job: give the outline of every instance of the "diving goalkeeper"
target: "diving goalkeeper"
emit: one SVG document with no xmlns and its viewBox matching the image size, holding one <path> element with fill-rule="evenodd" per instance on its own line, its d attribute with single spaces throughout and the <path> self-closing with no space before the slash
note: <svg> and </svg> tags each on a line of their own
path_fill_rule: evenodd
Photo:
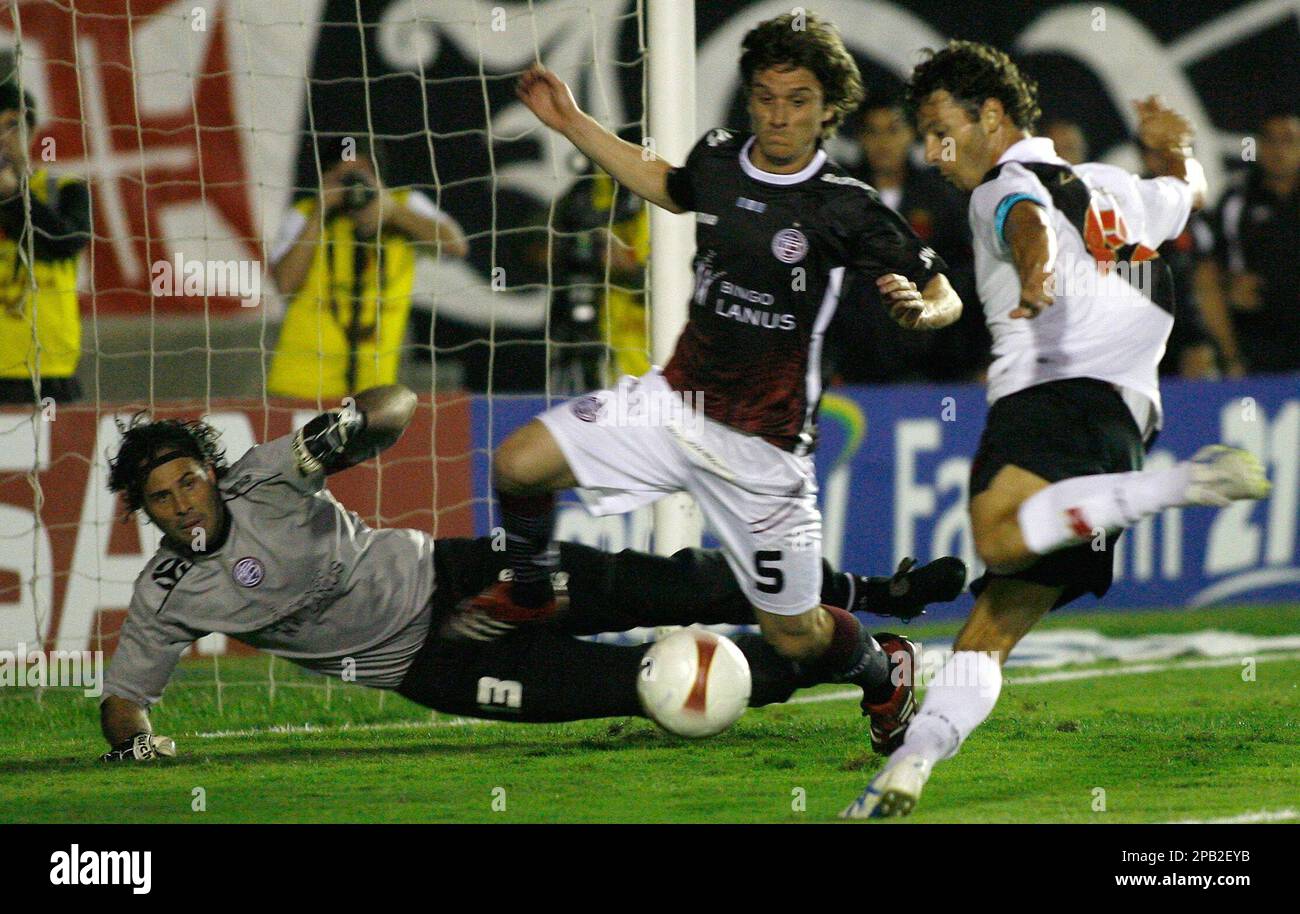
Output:
<svg viewBox="0 0 1300 914">
<path fill-rule="evenodd" d="M 145 760 L 175 753 L 173 741 L 153 735 L 147 710 L 158 701 L 181 656 L 196 639 L 216 631 L 317 672 L 396 692 L 417 703 L 446 713 L 527 722 L 551 722 L 612 716 L 644 716 L 635 691 L 640 659 L 647 647 L 591 643 L 576 636 L 648 626 L 754 622 L 753 612 L 719 551 L 687 549 L 665 558 L 627 550 L 616 555 L 574 544 L 562 544 L 558 583 L 565 607 L 553 621 L 508 630 L 478 631 L 454 610 L 459 602 L 507 574 L 508 558 L 487 539 L 436 539 L 412 529 L 371 529 L 326 490 L 325 477 L 369 459 L 398 440 L 413 415 L 417 398 L 404 387 L 394 385 L 363 390 L 350 407 L 323 412 L 295 433 L 252 448 L 228 467 L 215 429 L 202 422 L 132 420 L 111 463 L 110 490 L 124 494 L 128 513 L 142 508 L 163 533 L 161 545 L 138 578 L 105 685 L 100 725 L 111 748 L 104 761 Z M 822 598 L 828 604 L 908 619 L 922 612 L 928 602 L 953 599 L 964 586 L 965 566 L 947 556 L 923 567 L 904 566 L 891 578 L 867 578 L 825 569 Z M 736 637 L 754 676 L 751 706 L 777 702 L 819 681 L 777 653 L 757 634 Z M 521 684 L 509 697 L 479 686 L 486 677 Z"/>
</svg>

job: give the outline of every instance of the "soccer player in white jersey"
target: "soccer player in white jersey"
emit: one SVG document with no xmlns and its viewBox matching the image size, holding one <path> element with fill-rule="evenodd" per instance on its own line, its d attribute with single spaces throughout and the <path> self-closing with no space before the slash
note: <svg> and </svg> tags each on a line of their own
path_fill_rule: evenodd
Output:
<svg viewBox="0 0 1300 914">
<path fill-rule="evenodd" d="M 944 327 L 960 316 L 961 303 L 946 279 L 943 262 L 869 186 L 853 178 L 829 159 L 821 144 L 863 97 L 858 69 L 834 27 L 803 11 L 762 22 L 745 36 L 740 65 L 753 134 L 711 129 L 677 168 L 620 139 L 578 108 L 567 85 L 548 69 L 534 66 L 521 79 L 518 95 L 545 125 L 566 137 L 628 190 L 672 212 L 697 212 L 696 285 L 688 321 L 667 366 L 556 408 L 507 438 L 495 454 L 494 477 L 515 578 L 467 602 L 466 613 L 499 624 L 545 620 L 558 605 L 549 583 L 554 561 L 551 539 L 554 490 L 577 487 L 593 514 L 623 513 L 677 491 L 691 492 L 756 611 L 762 632 L 780 660 L 795 660 L 812 676 L 861 685 L 874 749 L 887 754 L 913 710 L 910 677 L 891 678 L 891 664 L 905 664 L 912 648 L 901 636 L 868 634 L 852 614 L 819 602 L 821 526 L 812 458 L 821 388 L 820 352 L 846 270 L 860 271 L 874 280 L 884 306 L 902 325 L 920 329 Z"/>
<path fill-rule="evenodd" d="M 1214 445 L 1170 469 L 1141 471 L 1142 456 L 1163 421 L 1156 371 L 1173 321 L 1173 302 L 1155 249 L 1181 232 L 1191 210 L 1205 204 L 1205 173 L 1190 152 L 1190 124 L 1154 97 L 1135 104 L 1141 143 L 1160 152 L 1161 175 L 1145 181 L 1117 167 L 1090 162 L 1072 167 L 1057 155 L 1050 140 L 1031 135 L 1037 119 L 1036 87 L 1006 54 L 987 45 L 955 40 L 914 68 L 908 94 L 930 160 L 952 183 L 969 192 L 978 288 L 993 339 L 993 361 L 988 374 L 989 416 L 971 471 L 970 509 L 976 548 L 989 571 L 972 585 L 978 601 L 895 754 L 844 816 L 858 819 L 910 813 L 935 762 L 949 758 L 992 710 L 1001 686 L 1001 663 L 1041 616 L 1089 591 L 1102 596 L 1114 574 L 1111 546 L 1124 528 L 1165 508 L 1263 498 L 1270 488 L 1259 462 L 1247 452 Z"/>
</svg>

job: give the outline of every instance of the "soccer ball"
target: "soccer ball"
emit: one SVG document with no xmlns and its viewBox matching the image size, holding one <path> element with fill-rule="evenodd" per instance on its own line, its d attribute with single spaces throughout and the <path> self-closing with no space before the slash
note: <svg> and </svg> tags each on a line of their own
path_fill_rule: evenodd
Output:
<svg viewBox="0 0 1300 914">
<path fill-rule="evenodd" d="M 700 738 L 718 734 L 730 727 L 744 713 L 751 691 L 751 675 L 747 659 L 731 640 L 708 631 L 697 629 L 682 629 L 655 643 L 642 658 L 637 687 L 639 699 L 645 712 L 665 730 L 683 737 Z"/>
</svg>

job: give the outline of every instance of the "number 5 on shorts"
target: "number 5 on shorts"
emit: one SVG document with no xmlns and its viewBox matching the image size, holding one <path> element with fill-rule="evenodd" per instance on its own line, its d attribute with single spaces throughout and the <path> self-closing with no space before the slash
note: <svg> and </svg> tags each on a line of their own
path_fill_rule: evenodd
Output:
<svg viewBox="0 0 1300 914">
<path fill-rule="evenodd" d="M 755 553 L 755 570 L 758 581 L 756 587 L 758 591 L 768 594 L 777 594 L 783 591 L 785 584 L 784 574 L 779 567 L 769 567 L 770 563 L 780 563 L 783 557 L 781 550 L 762 550 Z"/>
</svg>

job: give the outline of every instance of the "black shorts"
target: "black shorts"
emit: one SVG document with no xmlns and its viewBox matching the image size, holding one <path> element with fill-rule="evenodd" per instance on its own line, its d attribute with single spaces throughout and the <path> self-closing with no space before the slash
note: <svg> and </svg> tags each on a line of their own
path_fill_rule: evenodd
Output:
<svg viewBox="0 0 1300 914">
<path fill-rule="evenodd" d="M 1080 476 L 1141 470 L 1145 450 L 1138 427 L 1118 391 L 1109 383 L 1091 379 L 1070 379 L 1040 384 L 999 399 L 990 410 L 972 466 L 969 492 L 971 499 L 988 488 L 1003 466 L 1013 465 L 1053 482 Z M 1101 598 L 1113 581 L 1113 547 L 1120 534 L 1107 535 L 1106 548 L 1098 552 L 1089 542 L 1050 553 L 1020 572 L 1002 575 L 988 572 L 970 585 L 977 596 L 992 578 L 1003 577 L 1066 588 L 1053 608 L 1060 607 L 1089 592 Z"/>
</svg>

